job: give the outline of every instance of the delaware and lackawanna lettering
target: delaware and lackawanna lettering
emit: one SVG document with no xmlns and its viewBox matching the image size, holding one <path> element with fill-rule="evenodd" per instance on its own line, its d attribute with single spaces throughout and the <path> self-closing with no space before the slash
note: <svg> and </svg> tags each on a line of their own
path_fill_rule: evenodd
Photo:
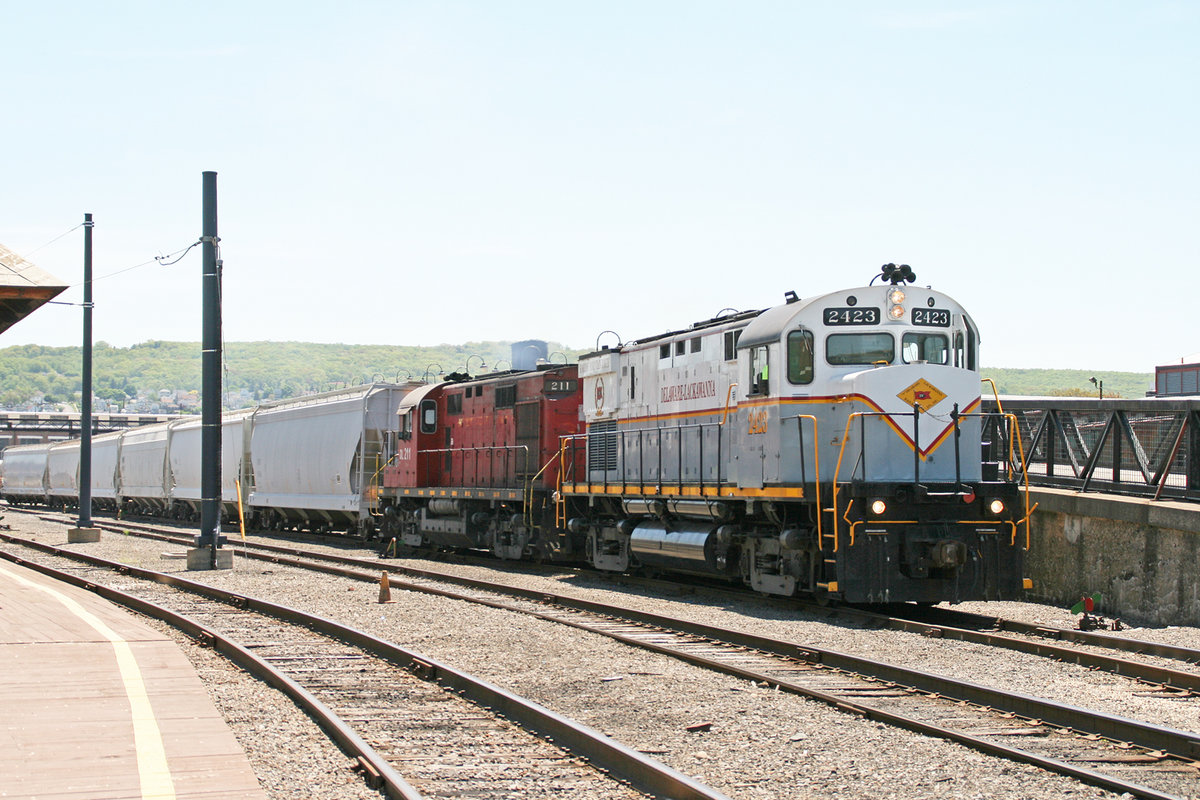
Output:
<svg viewBox="0 0 1200 800">
<path fill-rule="evenodd" d="M 670 403 L 712 397 L 716 397 L 716 384 L 714 380 L 696 382 L 666 386 L 660 388 L 660 403 Z"/>
</svg>

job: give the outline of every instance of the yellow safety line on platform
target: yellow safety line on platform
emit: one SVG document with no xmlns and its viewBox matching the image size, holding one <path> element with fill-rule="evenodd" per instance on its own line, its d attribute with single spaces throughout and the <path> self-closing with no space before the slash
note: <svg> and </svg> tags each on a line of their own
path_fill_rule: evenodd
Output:
<svg viewBox="0 0 1200 800">
<path fill-rule="evenodd" d="M 48 594 L 54 598 L 113 645 L 120 673 L 130 703 L 141 788 L 141 797 L 145 800 L 174 800 L 176 795 L 161 735 L 136 658 L 128 642 L 75 600 L 51 587 L 44 586 L 0 566 L 0 572 L 20 583 Z"/>
</svg>

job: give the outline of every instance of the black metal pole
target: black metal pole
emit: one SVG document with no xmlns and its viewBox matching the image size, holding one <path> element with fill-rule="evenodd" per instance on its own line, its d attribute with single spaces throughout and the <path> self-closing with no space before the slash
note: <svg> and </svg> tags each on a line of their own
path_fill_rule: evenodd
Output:
<svg viewBox="0 0 1200 800">
<path fill-rule="evenodd" d="M 217 550 L 220 543 L 221 468 L 221 328 L 220 283 L 217 258 L 217 172 L 207 171 L 203 173 L 202 224 L 203 318 L 202 359 L 201 523 L 196 548 L 211 546 L 211 566 L 217 568 Z"/>
<path fill-rule="evenodd" d="M 92 290 L 92 246 L 93 222 L 91 213 L 84 213 L 84 265 L 83 328 L 82 355 L 81 433 L 79 480 L 79 513 L 78 528 L 91 528 L 92 492 L 91 482 L 92 406 L 92 318 L 93 305 Z"/>
</svg>

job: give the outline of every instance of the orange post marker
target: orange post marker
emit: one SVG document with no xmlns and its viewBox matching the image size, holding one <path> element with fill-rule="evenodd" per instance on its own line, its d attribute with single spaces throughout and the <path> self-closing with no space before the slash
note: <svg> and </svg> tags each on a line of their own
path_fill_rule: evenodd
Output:
<svg viewBox="0 0 1200 800">
<path fill-rule="evenodd" d="M 387 571 L 383 571 L 381 575 L 378 603 L 383 604 L 392 602 L 390 592 L 390 585 Z"/>
</svg>

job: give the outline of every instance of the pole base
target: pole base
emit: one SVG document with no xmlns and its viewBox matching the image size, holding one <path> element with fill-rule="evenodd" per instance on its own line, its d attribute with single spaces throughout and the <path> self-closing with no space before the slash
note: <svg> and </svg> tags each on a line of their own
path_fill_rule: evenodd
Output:
<svg viewBox="0 0 1200 800">
<path fill-rule="evenodd" d="M 93 527 L 77 527 L 68 529 L 67 536 L 68 543 L 94 543 L 100 541 L 100 529 Z"/>
<path fill-rule="evenodd" d="M 233 551 L 219 548 L 216 552 L 216 567 L 212 563 L 212 547 L 203 547 L 187 549 L 187 571 L 195 571 L 217 569 L 232 569 L 233 559 Z"/>
</svg>

